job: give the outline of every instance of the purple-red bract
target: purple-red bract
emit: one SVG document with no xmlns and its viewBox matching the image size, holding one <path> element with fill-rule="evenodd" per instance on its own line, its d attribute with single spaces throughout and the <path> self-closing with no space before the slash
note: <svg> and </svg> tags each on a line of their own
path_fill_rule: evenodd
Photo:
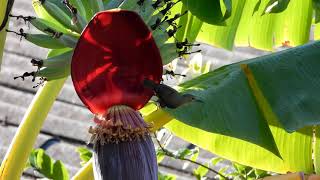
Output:
<svg viewBox="0 0 320 180">
<path fill-rule="evenodd" d="M 75 89 L 80 98 L 87 107 L 95 114 L 104 114 L 112 105 L 126 105 L 136 110 L 142 108 L 149 100 L 154 93 L 143 86 L 143 80 L 146 79 L 152 80 L 157 83 L 160 83 L 162 72 L 162 62 L 160 53 L 153 38 L 150 30 L 137 13 L 125 10 L 111 10 L 98 13 L 89 23 L 82 33 L 74 52 L 71 67 L 71 74 Z"/>
</svg>

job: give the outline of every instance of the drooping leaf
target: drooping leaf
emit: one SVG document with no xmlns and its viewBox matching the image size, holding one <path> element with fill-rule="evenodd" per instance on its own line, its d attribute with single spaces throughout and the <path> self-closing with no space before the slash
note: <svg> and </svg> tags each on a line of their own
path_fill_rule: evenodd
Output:
<svg viewBox="0 0 320 180">
<path fill-rule="evenodd" d="M 226 67 L 215 72 L 211 72 L 194 79 L 181 86 L 182 87 L 181 91 L 190 93 L 194 95 L 204 102 L 204 103 L 197 102 L 186 105 L 173 110 L 167 110 L 173 117 L 193 126 L 204 130 L 242 139 L 254 143 L 263 147 L 276 154 L 278 153 L 266 121 L 260 112 L 249 86 L 248 86 L 245 74 L 239 69 L 238 70 Z M 241 107 L 248 107 L 246 108 L 238 108 Z"/>
<path fill-rule="evenodd" d="M 285 173 L 289 171 L 295 172 L 298 171 L 303 171 L 309 173 L 313 172 L 311 155 L 312 139 L 312 128 L 306 128 L 294 133 L 286 133 L 283 129 L 271 126 L 271 129 L 281 155 L 283 159 L 281 159 L 268 151 L 258 146 L 251 143 L 234 138 L 204 131 L 194 127 L 187 125 L 176 120 L 174 120 L 165 126 L 174 132 L 174 134 L 184 139 L 185 140 L 197 145 L 202 148 L 212 152 L 224 158 L 257 168 L 274 172 Z M 268 158 L 268 163 L 264 162 Z"/>
<path fill-rule="evenodd" d="M 180 91 L 187 93 L 192 93 L 205 103 L 194 102 L 174 110 L 167 110 L 173 117 L 184 123 L 173 121 L 167 125 L 175 134 L 203 148 L 222 156 L 240 163 L 258 168 L 277 172 L 298 171 L 312 172 L 312 161 L 311 157 L 312 141 L 312 128 L 305 127 L 320 124 L 320 114 L 318 110 L 320 102 L 318 97 L 320 93 L 319 84 L 320 74 L 318 70 L 320 66 L 319 55 L 320 42 L 315 42 L 288 50 L 226 66 L 180 85 Z M 272 151 L 272 141 L 273 137 L 282 158 L 278 158 L 261 147 Z M 287 133 L 284 129 L 291 132 L 298 131 L 292 134 Z M 269 164 L 263 161 L 267 156 Z M 246 80 L 242 82 L 242 72 Z M 266 136 L 267 129 L 272 133 Z M 262 147 L 254 146 L 250 143 L 256 144 Z M 244 115 L 250 113 L 250 118 Z M 264 123 L 268 123 L 269 126 L 265 127 Z M 246 129 L 256 126 L 252 130 Z M 234 134 L 241 132 L 245 134 Z"/>
</svg>

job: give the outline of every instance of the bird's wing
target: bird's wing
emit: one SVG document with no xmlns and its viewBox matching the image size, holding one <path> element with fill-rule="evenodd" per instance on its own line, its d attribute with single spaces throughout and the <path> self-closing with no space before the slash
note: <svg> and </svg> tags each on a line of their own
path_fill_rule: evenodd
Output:
<svg viewBox="0 0 320 180">
<path fill-rule="evenodd" d="M 156 93 L 159 98 L 170 98 L 170 96 L 171 96 L 178 93 L 177 91 L 169 86 L 163 84 L 159 84 L 155 90 Z"/>
</svg>

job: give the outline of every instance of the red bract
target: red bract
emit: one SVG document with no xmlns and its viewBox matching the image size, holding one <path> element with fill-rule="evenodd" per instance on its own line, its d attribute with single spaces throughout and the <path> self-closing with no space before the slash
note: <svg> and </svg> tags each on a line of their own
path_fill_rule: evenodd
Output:
<svg viewBox="0 0 320 180">
<path fill-rule="evenodd" d="M 136 110 L 142 108 L 149 100 L 153 94 L 151 90 L 143 87 L 143 79 L 149 79 L 159 83 L 162 75 L 162 63 L 159 50 L 152 36 L 151 32 L 139 15 L 134 12 L 125 10 L 112 10 L 98 13 L 90 22 L 82 33 L 74 52 L 72 60 L 71 71 L 72 78 L 76 91 L 83 102 L 94 114 L 101 114 L 105 113 L 107 109 L 114 105 L 126 105 Z"/>
</svg>

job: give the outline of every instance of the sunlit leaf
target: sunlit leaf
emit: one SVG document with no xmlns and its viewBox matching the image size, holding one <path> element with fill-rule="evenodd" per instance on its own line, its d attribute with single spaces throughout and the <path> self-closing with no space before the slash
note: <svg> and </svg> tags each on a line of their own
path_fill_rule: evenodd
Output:
<svg viewBox="0 0 320 180">
<path fill-rule="evenodd" d="M 157 163 L 163 162 L 162 161 L 165 157 L 165 152 L 160 149 L 159 148 L 156 152 L 157 159 Z"/>
<path fill-rule="evenodd" d="M 275 14 L 266 14 L 262 16 L 260 15 L 264 12 L 264 8 L 269 1 L 262 0 L 259 10 L 253 16 L 252 13 L 255 8 L 256 3 L 260 1 L 256 0 L 248 0 L 244 8 L 239 26 L 237 30 L 237 34 L 235 44 L 241 46 L 250 46 L 261 49 L 266 50 L 273 50 L 274 47 L 278 46 L 282 46 L 282 43 L 286 41 L 289 42 L 290 46 L 294 46 L 303 44 L 309 41 L 309 36 L 311 24 L 312 14 L 312 2 L 309 0 L 295 0 L 290 2 L 288 6 L 283 12 Z"/>
<path fill-rule="evenodd" d="M 232 50 L 234 42 L 237 31 L 237 27 L 238 27 L 243 10 L 244 6 L 248 0 L 238 0 L 236 1 L 232 1 L 232 13 L 231 17 L 226 20 L 226 26 L 220 26 L 212 25 L 205 23 L 203 24 L 201 29 L 197 38 L 198 41 L 204 42 L 218 47 L 221 47 Z"/>
<path fill-rule="evenodd" d="M 184 149 L 179 149 L 178 151 L 174 153 L 175 156 L 179 158 L 185 158 L 185 157 L 190 155 L 191 153 L 192 155 L 192 151 L 191 150 L 187 148 L 182 148 Z"/>
<path fill-rule="evenodd" d="M 187 13 L 178 19 L 178 27 L 180 27 L 177 32 L 176 35 L 176 39 L 179 41 L 185 41 L 186 39 L 190 42 L 194 42 L 196 40 L 198 33 L 199 33 L 203 23 L 202 21 L 193 15 L 189 12 L 186 13 L 187 9 L 188 10 L 185 4 L 179 3 L 177 5 L 176 4 L 172 10 L 171 9 L 171 14 L 178 14 L 178 13 L 182 14 Z"/>
<path fill-rule="evenodd" d="M 167 110 L 171 115 L 180 121 L 172 121 L 166 126 L 177 135 L 203 148 L 211 151 L 225 158 L 261 169 L 278 172 L 297 171 L 313 172 L 311 153 L 312 153 L 312 128 L 307 126 L 315 125 L 320 123 L 320 114 L 318 110 L 320 103 L 319 98 L 320 88 L 318 79 L 320 79 L 320 60 L 318 62 L 320 42 L 315 42 L 310 44 L 246 61 L 226 66 L 180 85 L 180 91 L 193 94 L 205 103 L 194 102 L 174 110 Z M 275 139 L 275 145 L 279 151 L 282 159 L 271 153 L 273 147 L 271 139 Z M 298 130 L 294 133 L 288 133 L 284 129 L 291 132 Z M 241 76 L 246 77 L 243 83 Z M 271 133 L 267 136 L 268 128 Z M 267 128 L 263 123 L 268 123 Z M 269 163 L 264 163 L 267 158 Z M 250 117 L 245 116 L 250 113 Z"/>
<path fill-rule="evenodd" d="M 82 147 L 79 147 L 78 146 L 77 151 L 79 154 L 81 160 L 82 160 L 81 164 L 82 166 L 86 164 L 91 158 L 92 156 L 92 152 L 86 148 Z"/>
<path fill-rule="evenodd" d="M 265 9 L 271 1 L 269 0 L 239 0 L 235 1 L 232 1 L 232 14 L 230 18 L 226 20 L 226 26 L 221 26 L 211 25 L 204 23 L 196 40 L 216 46 L 232 50 L 234 45 L 241 46 L 251 46 L 259 49 L 268 50 L 273 50 L 275 47 L 280 46 L 286 41 L 291 46 L 295 46 L 303 44 L 309 41 L 309 36 L 311 25 L 312 13 L 313 11 L 312 0 L 300 0 L 290 1 L 286 0 L 273 2 L 280 2 L 270 10 L 278 13 L 260 15 L 265 12 Z"/>
<path fill-rule="evenodd" d="M 194 154 L 191 155 L 190 160 L 195 161 L 196 161 L 199 155 L 200 151 L 199 147 L 196 147 L 194 150 Z"/>
<path fill-rule="evenodd" d="M 215 1 L 209 0 L 182 0 L 183 4 L 187 6 L 191 13 L 201 20 L 210 24 L 216 24 L 223 25 L 224 20 L 224 16 L 221 9 L 221 5 L 219 0 L 213 0 Z"/>
<path fill-rule="evenodd" d="M 49 178 L 53 178 L 53 172 L 54 160 L 53 160 L 46 154 L 45 154 L 44 150 L 40 149 L 38 149 L 35 154 L 36 156 L 36 164 L 31 164 L 34 168 L 40 172 L 40 173 Z"/>
<path fill-rule="evenodd" d="M 53 174 L 53 180 L 69 180 L 69 176 L 68 172 L 63 163 L 59 160 L 54 163 Z"/>
<path fill-rule="evenodd" d="M 314 32 L 315 30 L 314 35 L 314 39 L 319 40 L 320 40 L 320 23 L 318 23 L 315 25 L 315 29 Z"/>
<path fill-rule="evenodd" d="M 257 169 L 254 169 L 254 174 L 255 172 L 256 179 L 261 178 L 263 178 L 272 175 L 270 174 L 266 171 Z"/>
<path fill-rule="evenodd" d="M 224 175 L 226 171 L 227 171 L 229 167 L 227 166 L 223 167 L 218 171 L 218 172 L 222 174 L 223 175 Z M 219 175 L 218 174 L 218 176 L 219 176 Z"/>
<path fill-rule="evenodd" d="M 257 168 L 274 172 L 285 173 L 289 171 L 295 172 L 298 171 L 303 171 L 309 173 L 313 172 L 312 159 L 311 160 L 312 138 L 312 128 L 306 128 L 294 133 L 286 133 L 283 129 L 270 126 L 271 129 L 281 155 L 282 159 L 279 158 L 270 152 L 254 144 L 230 137 L 204 131 L 185 124 L 179 121 L 173 120 L 166 127 L 173 131 L 178 136 L 199 146 L 204 149 L 212 152 L 224 158 Z M 265 159 L 268 159 L 268 163 L 266 163 Z"/>
<path fill-rule="evenodd" d="M 213 158 L 211 159 L 211 163 L 214 167 L 215 166 L 220 162 L 224 160 L 225 159 L 218 157 Z"/>
<path fill-rule="evenodd" d="M 168 174 L 163 174 L 160 172 L 158 172 L 158 180 L 176 180 L 176 177 L 174 175 Z"/>
<path fill-rule="evenodd" d="M 67 180 L 69 179 L 69 175 L 64 165 L 60 160 L 56 161 L 46 154 L 44 150 L 42 149 L 37 149 L 33 151 L 32 152 L 29 157 L 29 161 L 28 161 L 31 167 L 32 167 L 47 178 L 49 178 L 55 180 Z"/>
<path fill-rule="evenodd" d="M 208 172 L 209 171 L 208 168 L 206 168 L 202 166 L 198 166 L 198 168 L 193 171 L 193 174 L 196 175 L 197 179 L 200 179 L 205 176 Z M 205 163 L 204 165 L 208 167 L 209 165 L 209 163 Z"/>
</svg>

